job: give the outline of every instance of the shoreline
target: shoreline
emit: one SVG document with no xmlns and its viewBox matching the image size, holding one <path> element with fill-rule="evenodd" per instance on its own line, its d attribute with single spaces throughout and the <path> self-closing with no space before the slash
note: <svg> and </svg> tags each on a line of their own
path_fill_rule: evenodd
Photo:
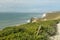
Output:
<svg viewBox="0 0 60 40">
<path fill-rule="evenodd" d="M 1 29 L 3 29 L 7 27 L 18 26 L 31 22 L 28 20 L 27 21 L 23 23 L 19 23 L 11 25 L 6 26 L 2 28 L 0 28 Z"/>
<path fill-rule="evenodd" d="M 0 22 L 0 29 L 3 28 L 10 26 L 16 26 L 20 25 L 31 22 L 29 21 L 31 18 L 32 17 L 37 17 L 38 18 L 39 17 L 40 18 L 42 14 L 43 16 L 43 13 L 30 13 L 32 14 L 28 13 L 24 14 L 26 13 L 21 14 L 23 13 L 19 14 L 16 15 L 16 13 L 14 14 L 15 13 L 7 14 L 9 13 L 3 14 L 5 13 L 1 14 L 3 13 L 0 14 L 2 16 Z M 3 17 L 3 15 L 4 15 L 4 16 Z M 8 15 L 10 16 L 7 16 Z"/>
</svg>

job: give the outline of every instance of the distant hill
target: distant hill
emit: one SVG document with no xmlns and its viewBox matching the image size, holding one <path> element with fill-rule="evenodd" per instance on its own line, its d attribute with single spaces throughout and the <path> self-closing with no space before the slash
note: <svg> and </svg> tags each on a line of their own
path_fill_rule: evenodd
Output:
<svg viewBox="0 0 60 40">
<path fill-rule="evenodd" d="M 51 20 L 55 20 L 60 19 L 60 12 L 53 12 L 51 13 L 46 13 L 46 17 L 45 15 L 44 19 Z"/>
<path fill-rule="evenodd" d="M 43 14 L 42 18 L 31 18 L 30 22 L 33 22 L 31 23 L 35 22 L 39 21 L 37 22 L 42 21 L 52 20 L 56 20 L 60 19 L 60 12 L 52 12 L 44 14 Z"/>
</svg>

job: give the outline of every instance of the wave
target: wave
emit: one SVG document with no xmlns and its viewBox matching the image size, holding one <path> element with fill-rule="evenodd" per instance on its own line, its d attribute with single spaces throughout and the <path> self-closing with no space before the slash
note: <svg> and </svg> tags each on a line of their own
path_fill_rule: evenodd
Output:
<svg viewBox="0 0 60 40">
<path fill-rule="evenodd" d="M 45 12 L 42 16 L 42 18 L 46 16 L 46 14 Z"/>
<path fill-rule="evenodd" d="M 31 20 L 27 20 L 28 24 L 30 21 Z"/>
</svg>

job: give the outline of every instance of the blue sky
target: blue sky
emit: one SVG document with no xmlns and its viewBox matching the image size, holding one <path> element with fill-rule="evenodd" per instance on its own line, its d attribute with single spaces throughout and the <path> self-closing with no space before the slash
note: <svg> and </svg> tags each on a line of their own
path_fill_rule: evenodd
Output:
<svg viewBox="0 0 60 40">
<path fill-rule="evenodd" d="M 60 11 L 60 0 L 0 0 L 0 12 L 38 12 L 38 13 L 42 12 L 55 11 Z"/>
</svg>

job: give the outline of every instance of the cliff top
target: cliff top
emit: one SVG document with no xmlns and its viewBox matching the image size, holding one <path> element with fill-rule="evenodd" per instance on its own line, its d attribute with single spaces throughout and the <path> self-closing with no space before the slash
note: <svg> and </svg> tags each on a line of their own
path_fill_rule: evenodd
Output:
<svg viewBox="0 0 60 40">
<path fill-rule="evenodd" d="M 46 13 L 46 16 L 44 18 L 48 19 L 46 20 L 53 19 L 60 19 L 60 12 L 53 12 L 51 13 Z"/>
</svg>

